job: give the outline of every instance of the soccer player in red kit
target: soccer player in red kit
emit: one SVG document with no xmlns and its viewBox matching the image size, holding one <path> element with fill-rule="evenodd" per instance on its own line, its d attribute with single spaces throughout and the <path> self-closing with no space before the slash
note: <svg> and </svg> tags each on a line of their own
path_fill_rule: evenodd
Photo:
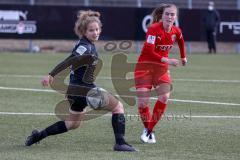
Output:
<svg viewBox="0 0 240 160">
<path fill-rule="evenodd" d="M 175 42 L 177 42 L 179 47 L 182 65 L 185 66 L 187 62 L 185 50 L 184 41 L 180 28 L 174 26 L 174 22 L 176 21 L 177 17 L 177 7 L 172 4 L 162 4 L 154 10 L 152 14 L 153 18 L 153 23 L 149 27 L 146 36 L 146 40 L 142 49 L 140 57 L 138 58 L 138 62 L 135 68 L 135 84 L 137 92 L 138 102 L 138 110 L 141 118 L 144 125 L 144 129 L 142 134 L 140 138 L 142 142 L 149 143 L 156 143 L 155 136 L 153 132 L 154 127 L 158 122 L 161 118 L 166 108 L 168 99 L 170 95 L 171 87 L 172 89 L 171 83 L 172 83 L 169 71 L 169 66 L 173 66 L 176 67 L 180 65 L 178 59 L 172 59 L 168 58 L 169 52 Z M 152 115 L 151 116 L 150 109 L 150 103 L 151 89 L 154 88 L 158 96 L 158 98 L 155 104 Z"/>
</svg>

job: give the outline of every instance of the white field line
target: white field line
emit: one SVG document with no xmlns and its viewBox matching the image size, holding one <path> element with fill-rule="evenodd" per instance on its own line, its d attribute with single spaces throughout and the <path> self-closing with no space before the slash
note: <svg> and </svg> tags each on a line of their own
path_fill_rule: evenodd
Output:
<svg viewBox="0 0 240 160">
<path fill-rule="evenodd" d="M 177 79 L 173 79 L 173 81 L 177 81 L 190 82 L 205 82 L 220 83 L 240 83 L 240 80 L 224 80 L 208 79 L 181 79 L 175 78 Z M 126 79 L 119 77 L 120 78 L 115 77 L 117 78 L 105 77 L 100 77 L 96 79 L 110 80 L 115 79 L 123 80 L 127 80 Z M 130 77 L 129 79 L 131 79 Z"/>
<path fill-rule="evenodd" d="M 40 92 L 45 92 L 56 93 L 56 91 L 52 90 L 44 89 L 40 89 L 26 88 L 20 88 L 8 87 L 4 87 L 0 86 L 0 90 L 12 90 L 21 91 L 25 91 Z"/>
<path fill-rule="evenodd" d="M 189 115 L 182 115 L 182 118 L 204 118 L 221 119 L 240 119 L 240 116 L 228 116 L 224 115 L 220 116 L 210 115 L 191 115 L 187 114 Z M 13 115 L 21 115 L 26 116 L 30 115 L 37 116 L 54 116 L 57 114 L 53 113 L 39 113 L 23 112 L 0 112 L 0 115 L 8 115 L 6 116 Z M 94 116 L 107 116 L 109 117 L 113 115 L 111 114 L 87 114 L 85 115 Z M 178 117 L 178 115 L 166 114 L 162 116 L 164 117 L 163 118 L 165 117 L 170 118 Z M 139 117 L 139 115 L 135 114 L 136 115 L 132 114 L 127 114 L 124 116 L 131 117 Z"/>
<path fill-rule="evenodd" d="M 169 99 L 169 101 L 180 102 L 195 103 L 203 104 L 207 104 L 222 105 L 236 106 L 240 106 L 240 104 L 236 103 L 232 103 L 218 102 L 204 101 L 189 100 L 174 99 Z"/>
<path fill-rule="evenodd" d="M 22 75 L 8 74 L 0 74 L 0 77 L 4 77 L 15 78 L 41 78 L 45 75 Z"/>
<path fill-rule="evenodd" d="M 177 79 L 177 78 L 172 81 L 175 81 L 191 82 L 205 82 L 220 83 L 240 83 L 240 80 L 224 80 L 208 79 Z M 18 78 L 41 78 L 45 75 L 18 75 L 4 74 L 0 74 L 0 77 Z M 110 80 L 115 79 L 124 80 L 124 78 L 118 77 L 114 78 L 108 77 L 97 77 L 97 79 L 102 80 Z"/>
<path fill-rule="evenodd" d="M 189 100 L 175 99 L 169 99 L 169 101 L 177 102 L 188 103 L 206 104 L 221 105 L 236 106 L 240 106 L 240 104 L 236 103 L 230 103 L 220 102 L 204 101 Z M 0 85 L 0 90 L 7 90 L 24 91 L 41 92 L 56 93 L 57 93 L 57 92 L 53 90 L 43 89 L 26 88 L 19 88 L 5 87 L 1 87 Z M 120 95 L 122 96 L 120 97 L 130 97 L 135 98 L 135 96 Z M 154 100 L 158 99 L 155 97 L 150 98 L 153 100 Z M 115 95 L 119 97 L 121 96 L 119 95 Z"/>
<path fill-rule="evenodd" d="M 205 101 L 188 100 L 174 99 L 169 99 L 169 101 L 176 102 L 191 103 L 203 104 L 207 104 L 222 105 L 236 106 L 240 106 L 240 104 L 236 103 L 231 103 L 219 102 Z M 131 96 L 121 95 L 121 97 L 133 97 L 135 96 Z M 155 97 L 151 97 L 152 100 L 157 100 L 157 98 Z M 120 96 L 118 95 L 117 95 L 118 97 Z"/>
<path fill-rule="evenodd" d="M 240 80 L 221 80 L 207 79 L 175 79 L 172 81 L 176 81 L 191 82 L 210 82 L 217 83 L 215 82 L 220 83 L 240 83 Z"/>
</svg>

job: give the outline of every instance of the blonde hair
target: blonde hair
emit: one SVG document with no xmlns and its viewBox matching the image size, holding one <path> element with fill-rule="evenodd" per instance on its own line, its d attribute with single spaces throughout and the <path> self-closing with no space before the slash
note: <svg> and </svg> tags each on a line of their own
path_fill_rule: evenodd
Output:
<svg viewBox="0 0 240 160">
<path fill-rule="evenodd" d="M 156 8 L 153 10 L 152 14 L 151 14 L 153 19 L 152 24 L 155 23 L 159 22 L 162 18 L 163 13 L 166 8 L 175 7 L 177 11 L 178 14 L 178 7 L 177 9 L 176 5 L 172 4 L 165 4 L 163 3 L 161 4 Z"/>
<path fill-rule="evenodd" d="M 90 10 L 84 11 L 85 10 L 82 10 L 78 11 L 77 19 L 78 17 L 77 21 L 76 19 L 74 30 L 76 35 L 78 35 L 80 37 L 84 35 L 86 33 L 88 25 L 93 22 L 97 22 L 100 28 L 100 32 L 101 32 L 102 22 L 101 24 L 100 17 L 100 13 L 95 11 Z"/>
</svg>

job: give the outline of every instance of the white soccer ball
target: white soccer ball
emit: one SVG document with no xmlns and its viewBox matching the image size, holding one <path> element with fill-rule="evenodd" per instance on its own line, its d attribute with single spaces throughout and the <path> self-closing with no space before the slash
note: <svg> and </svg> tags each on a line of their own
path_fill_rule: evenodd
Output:
<svg viewBox="0 0 240 160">
<path fill-rule="evenodd" d="M 104 107 L 108 104 L 108 100 L 107 91 L 102 88 L 98 87 L 94 87 L 96 88 L 92 88 L 87 94 L 86 99 L 88 106 L 89 106 L 94 109 L 98 109 Z"/>
<path fill-rule="evenodd" d="M 37 53 L 40 52 L 40 47 L 36 45 L 32 47 L 32 52 L 33 52 Z"/>
</svg>

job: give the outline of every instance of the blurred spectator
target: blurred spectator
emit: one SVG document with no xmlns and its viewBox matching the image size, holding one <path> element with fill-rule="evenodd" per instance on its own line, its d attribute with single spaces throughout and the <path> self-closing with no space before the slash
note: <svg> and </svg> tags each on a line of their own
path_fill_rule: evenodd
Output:
<svg viewBox="0 0 240 160">
<path fill-rule="evenodd" d="M 214 2 L 212 1 L 210 1 L 208 5 L 208 9 L 204 15 L 204 16 L 203 20 L 206 32 L 206 36 L 208 45 L 209 53 L 216 53 L 216 39 L 217 29 L 219 25 L 220 20 L 220 16 L 218 11 L 214 8 Z"/>
</svg>

